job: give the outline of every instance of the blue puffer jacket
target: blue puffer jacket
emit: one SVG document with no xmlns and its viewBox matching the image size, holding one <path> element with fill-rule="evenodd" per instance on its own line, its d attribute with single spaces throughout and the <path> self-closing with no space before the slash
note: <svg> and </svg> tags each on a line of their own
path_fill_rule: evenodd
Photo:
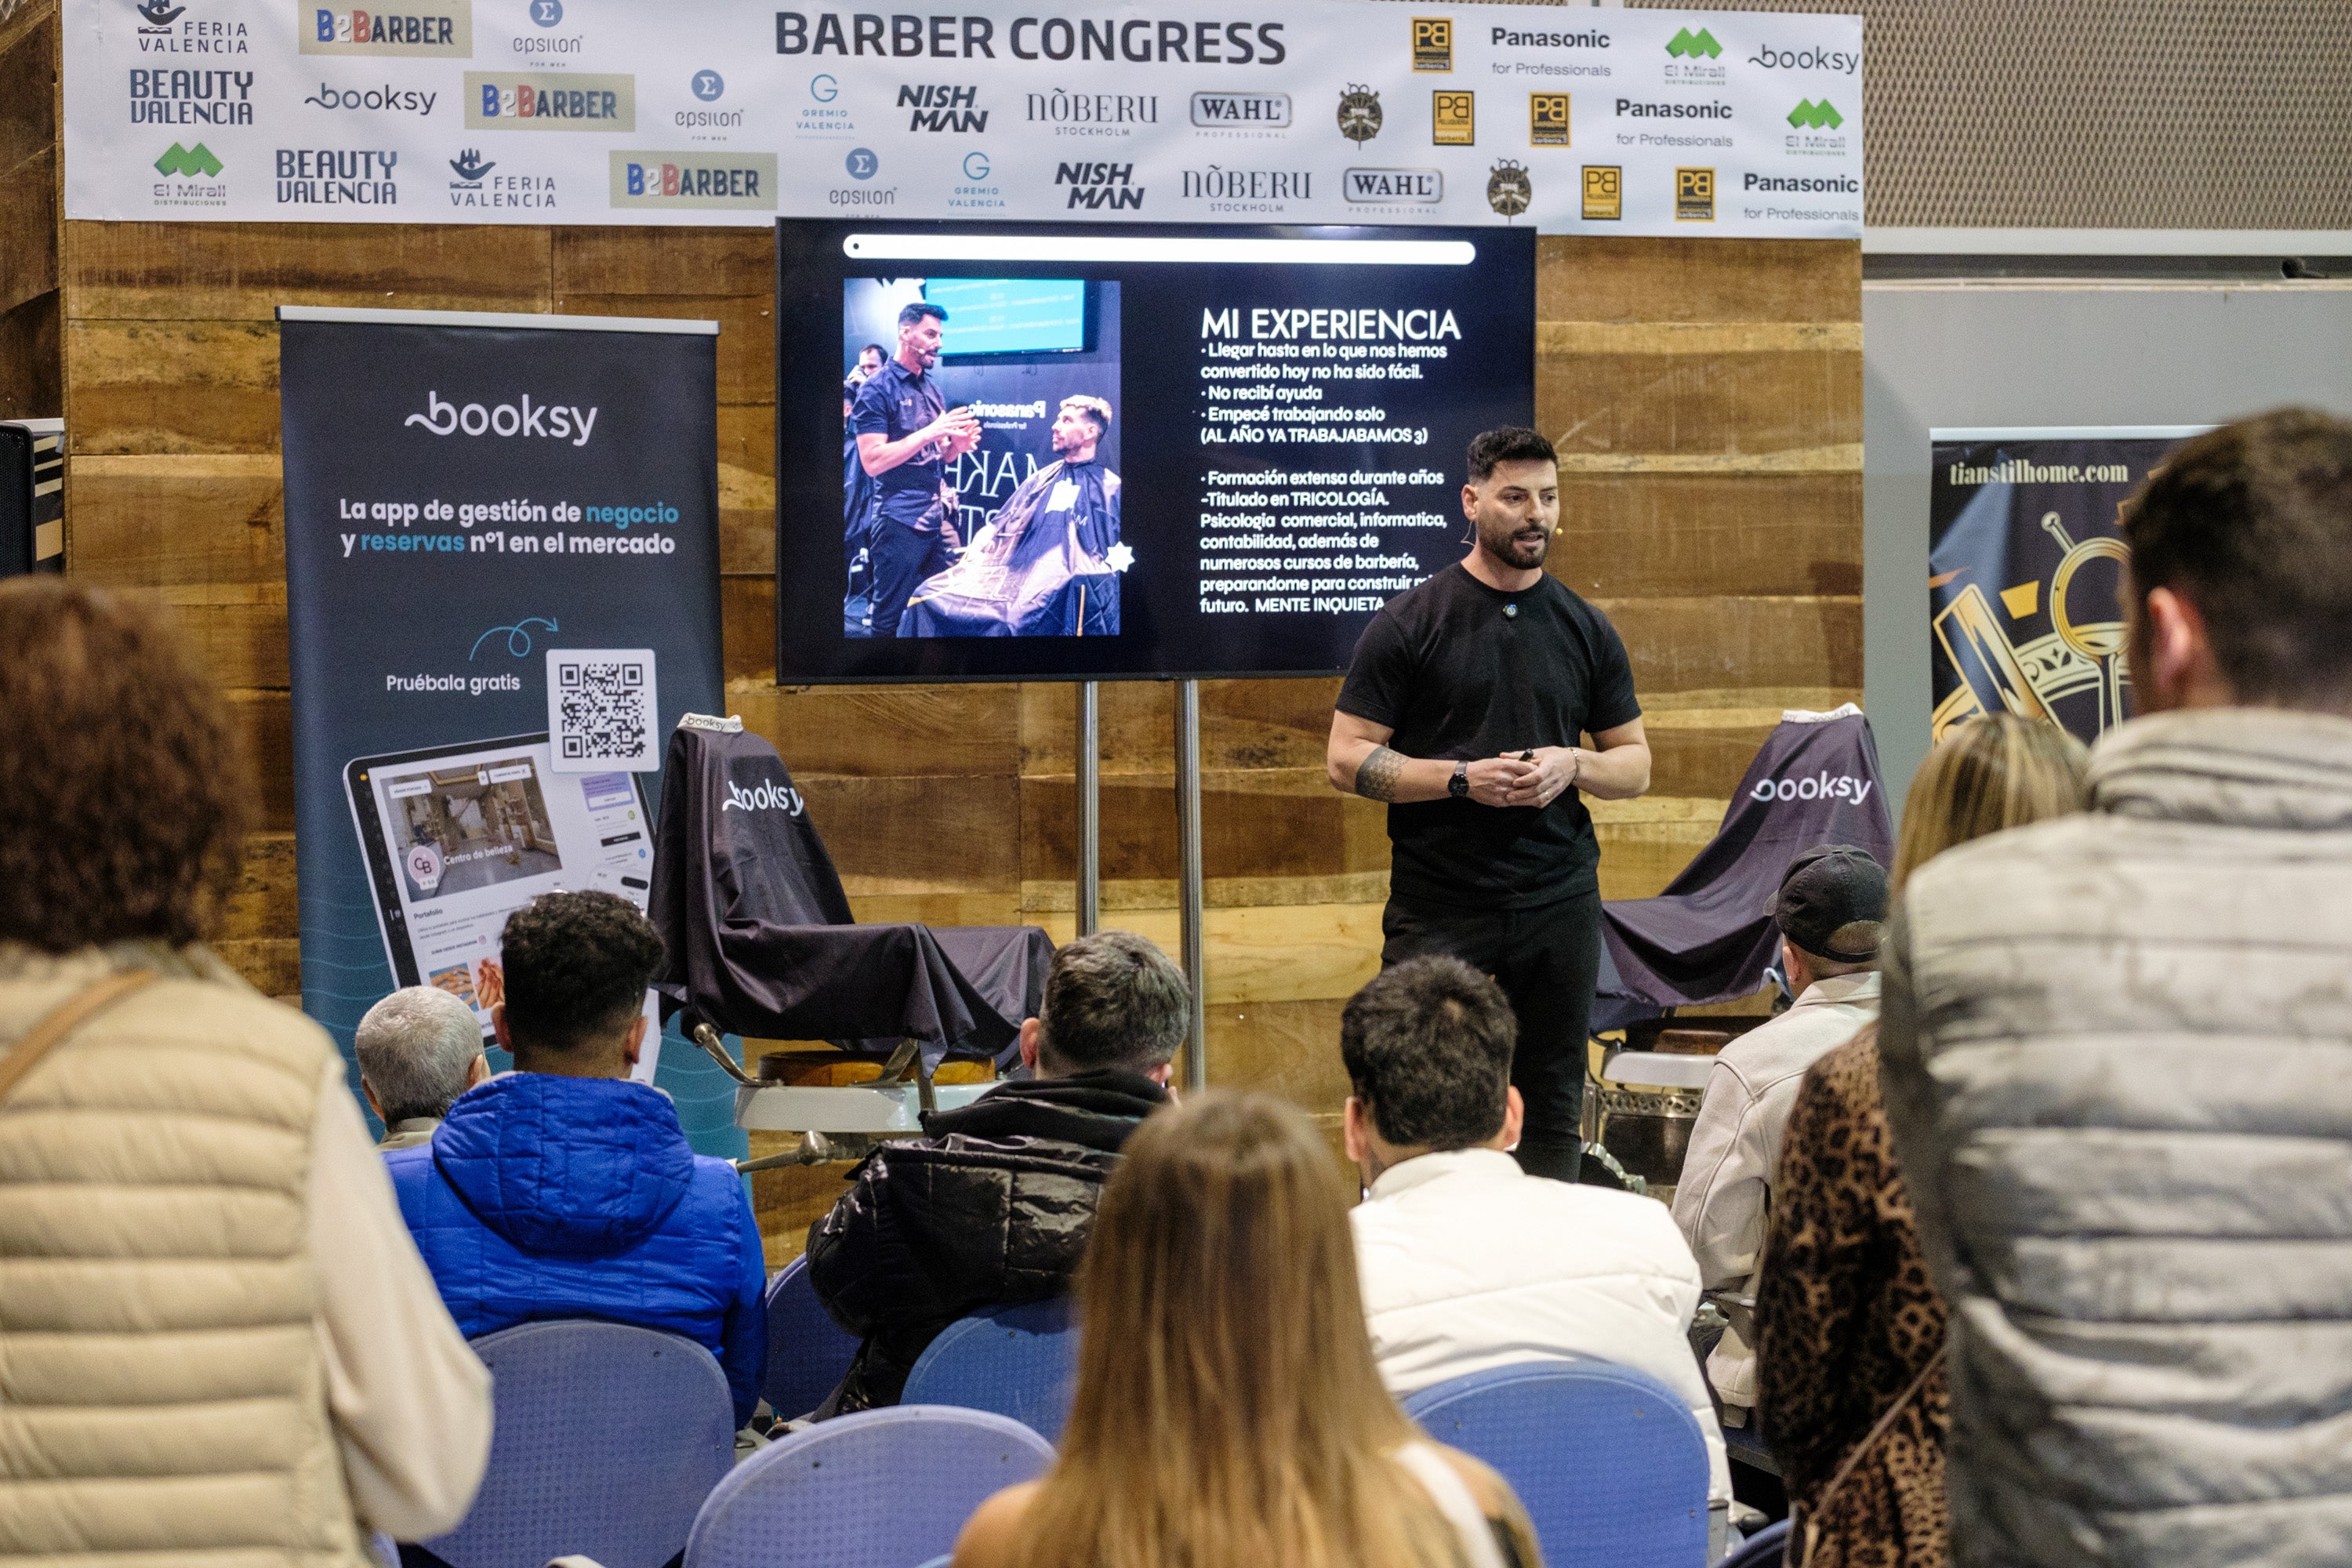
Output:
<svg viewBox="0 0 2352 1568">
<path fill-rule="evenodd" d="M 757 1404 L 766 1351 L 762 1245 L 741 1181 L 725 1161 L 693 1155 L 667 1097 L 632 1081 L 515 1073 L 494 1079 L 462 1096 L 428 1144 L 393 1152 L 385 1160 L 407 1224 L 452 1316 L 468 1339 L 532 1320 L 590 1318 L 642 1326 L 690 1338 L 710 1349 L 726 1373 L 740 1426 Z"/>
</svg>

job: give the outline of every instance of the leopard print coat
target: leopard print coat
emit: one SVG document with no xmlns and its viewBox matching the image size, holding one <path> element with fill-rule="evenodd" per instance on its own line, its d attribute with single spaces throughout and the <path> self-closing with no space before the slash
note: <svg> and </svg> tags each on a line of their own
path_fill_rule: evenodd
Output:
<svg viewBox="0 0 2352 1568">
<path fill-rule="evenodd" d="M 1807 1076 L 1792 1110 L 1773 1194 L 1771 1234 L 1758 1283 L 1759 1384 L 1763 1429 L 1780 1465 L 1790 1501 L 1822 1527 L 1811 1568 L 1945 1568 L 1948 1531 L 1944 1448 L 1949 1424 L 1948 1384 L 1940 1364 L 1819 1516 L 1818 1500 L 1840 1463 L 1943 1347 L 1947 1309 L 1928 1276 L 1880 1094 L 1876 1029 L 1874 1026 L 1820 1059 Z"/>
</svg>

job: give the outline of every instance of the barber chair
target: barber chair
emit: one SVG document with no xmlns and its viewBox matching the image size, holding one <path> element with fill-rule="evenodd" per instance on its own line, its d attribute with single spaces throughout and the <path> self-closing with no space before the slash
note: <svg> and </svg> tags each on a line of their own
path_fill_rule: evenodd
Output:
<svg viewBox="0 0 2352 1568">
<path fill-rule="evenodd" d="M 862 1156 L 879 1139 L 921 1136 L 921 1113 L 971 1102 L 987 1086 L 936 1084 L 937 1068 L 950 1058 L 1013 1065 L 1022 1020 L 1039 1012 L 1054 945 L 1039 927 L 945 928 L 856 922 L 836 871 L 777 751 L 734 719 L 686 714 L 672 735 L 666 760 L 649 914 L 666 942 L 665 964 L 653 984 L 664 1015 L 734 1079 L 737 1126 L 803 1134 L 796 1151 L 742 1163 L 741 1170 Z M 779 1071 L 809 1061 L 806 1054 L 764 1057 L 758 1077 L 739 1067 L 721 1041 L 724 1034 L 816 1042 L 824 1059 L 874 1062 L 882 1071 L 875 1081 L 816 1087 L 787 1081 Z"/>
</svg>

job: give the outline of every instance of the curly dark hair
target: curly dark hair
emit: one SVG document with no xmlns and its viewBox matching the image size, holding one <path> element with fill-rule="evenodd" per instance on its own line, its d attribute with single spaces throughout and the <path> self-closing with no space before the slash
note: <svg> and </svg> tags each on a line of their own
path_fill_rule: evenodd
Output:
<svg viewBox="0 0 2352 1568">
<path fill-rule="evenodd" d="M 161 605 L 140 595 L 103 590 L 54 576 L 30 576 L 0 584 L 0 714 L 6 714 L 7 740 L 0 745 L 0 939 L 53 952 L 138 938 L 185 945 L 211 933 L 237 878 L 252 786 L 226 703 Z"/>
<path fill-rule="evenodd" d="M 664 954 L 663 942 L 654 925 L 626 900 L 601 890 L 546 893 L 509 916 L 501 936 L 506 1022 L 510 1038 L 519 1047 L 561 1053 L 595 1045 L 627 1028 Z"/>
<path fill-rule="evenodd" d="M 2194 438 L 2172 452 L 2123 510 L 2121 530 L 2130 552 L 2130 583 L 2144 623 L 2146 595 L 2160 585 L 2187 596 L 2203 616 L 2219 670 L 2239 700 L 2251 704 L 2334 709 L 2352 702 L 2352 641 L 2344 635 L 2352 609 L 2352 422 L 2309 408 L 2284 408 L 2237 421 Z"/>
<path fill-rule="evenodd" d="M 1347 1003 L 1341 1020 L 1341 1052 L 1353 1093 L 1364 1102 L 1381 1138 L 1393 1144 L 1448 1151 L 1474 1147 L 1495 1136 L 1505 1122 L 1517 1020 L 1496 981 L 1455 957 L 1430 956 L 1400 963 L 1371 980 Z"/>
<path fill-rule="evenodd" d="M 1506 426 L 1483 432 L 1473 438 L 1465 454 L 1468 482 L 1479 484 L 1490 478 L 1497 466 L 1505 463 L 1528 461 L 1558 461 L 1553 445 L 1538 431 L 1523 427 Z"/>
</svg>

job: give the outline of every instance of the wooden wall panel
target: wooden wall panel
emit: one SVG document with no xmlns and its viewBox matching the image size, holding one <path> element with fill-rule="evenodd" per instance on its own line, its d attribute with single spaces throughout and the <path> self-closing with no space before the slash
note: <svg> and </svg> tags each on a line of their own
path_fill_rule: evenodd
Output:
<svg viewBox="0 0 2352 1568">
<path fill-rule="evenodd" d="M 58 340 L 73 419 L 68 539 L 73 572 L 157 590 L 176 605 L 225 686 L 261 770 L 263 826 L 223 925 L 222 952 L 274 994 L 298 984 L 273 306 L 286 302 L 711 318 L 721 321 L 719 430 L 727 707 L 779 746 L 802 785 L 862 919 L 1038 924 L 1065 939 L 1074 924 L 1074 689 L 1061 684 L 782 688 L 773 685 L 773 243 L 760 230 L 72 224 L 63 236 Z M 1539 247 L 1539 423 L 1563 447 L 1563 527 L 1552 569 L 1612 615 L 1633 658 L 1657 762 L 1650 796 L 1596 808 L 1605 897 L 1653 894 L 1711 837 L 1731 789 L 1783 707 L 1831 707 L 1860 689 L 1859 257 L 1852 244 L 1545 238 Z M 1332 1136 L 1346 1088 L 1336 1043 L 1342 1001 L 1376 970 L 1388 859 L 1382 808 L 1328 790 L 1321 763 L 1337 680 L 1205 682 L 1202 691 L 1211 1079 L 1283 1093 L 1316 1112 Z M 1102 689 L 1105 920 L 1177 947 L 1171 686 L 1143 681 Z M 753 1188 L 773 1260 L 789 1257 L 840 1186 L 838 1170 L 766 1173 Z M 0 162 L 17 132 L 0 87 Z"/>
</svg>

